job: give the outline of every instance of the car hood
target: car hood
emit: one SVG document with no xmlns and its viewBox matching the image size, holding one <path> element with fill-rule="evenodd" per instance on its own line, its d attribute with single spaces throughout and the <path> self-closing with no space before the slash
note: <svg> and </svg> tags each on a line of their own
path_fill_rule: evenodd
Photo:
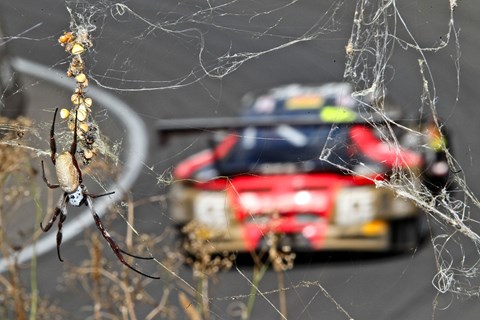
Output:
<svg viewBox="0 0 480 320">
<path fill-rule="evenodd" d="M 235 213 L 239 219 L 249 218 L 251 215 L 268 214 L 293 215 L 294 214 L 308 214 L 324 216 L 329 216 L 333 208 L 335 199 L 336 192 L 342 187 L 355 185 L 371 185 L 372 181 L 347 175 L 331 174 L 323 173 L 325 174 L 304 174 L 282 175 L 260 176 L 239 176 L 228 180 L 227 193 L 229 197 L 229 201 Z"/>
</svg>

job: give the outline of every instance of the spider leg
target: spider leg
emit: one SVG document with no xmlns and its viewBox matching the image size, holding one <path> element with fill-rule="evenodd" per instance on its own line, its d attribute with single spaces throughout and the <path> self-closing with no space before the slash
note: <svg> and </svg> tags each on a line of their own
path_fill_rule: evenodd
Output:
<svg viewBox="0 0 480 320">
<path fill-rule="evenodd" d="M 60 199 L 56 207 L 52 217 L 49 221 L 45 227 L 44 228 L 41 221 L 40 223 L 40 227 L 44 232 L 48 232 L 51 228 L 53 224 L 58 216 L 58 215 L 62 213 L 62 211 L 66 209 L 66 198 L 67 194 L 65 192 L 62 197 Z"/>
<path fill-rule="evenodd" d="M 148 260 L 152 260 L 155 258 L 153 257 L 145 257 L 132 254 L 120 248 L 119 249 L 120 251 L 125 254 L 131 257 L 139 259 Z"/>
<path fill-rule="evenodd" d="M 102 194 L 97 195 L 91 194 L 86 194 L 90 197 L 93 198 L 97 198 L 110 195 L 115 193 L 115 191 L 111 192 L 110 192 Z"/>
<path fill-rule="evenodd" d="M 101 222 L 100 218 L 94 210 L 92 201 L 90 196 L 87 195 L 87 203 L 92 215 L 93 215 L 96 224 L 103 236 L 108 243 L 115 254 L 122 264 L 123 264 L 132 270 L 143 276 L 153 279 L 160 279 L 160 277 L 152 276 L 144 273 L 138 270 L 126 262 L 122 254 L 123 253 L 128 254 L 123 250 L 119 248 L 119 247 L 112 238 L 108 232 L 104 227 L 102 222 Z M 127 254 L 133 257 L 137 257 L 133 255 Z"/>
<path fill-rule="evenodd" d="M 57 254 L 60 261 L 63 262 L 63 259 L 61 258 L 60 251 L 60 247 L 62 240 L 62 229 L 63 223 L 66 219 L 67 216 L 63 213 L 61 211 L 60 216 L 60 218 L 58 224 L 58 229 L 56 238 L 57 246 Z"/>
<path fill-rule="evenodd" d="M 45 227 L 44 228 L 41 221 L 40 224 L 40 228 L 41 228 L 43 232 L 48 232 L 51 228 L 57 217 L 61 212 L 61 211 L 58 207 L 56 207 L 54 213 L 52 217 Z"/>
<path fill-rule="evenodd" d="M 46 177 L 44 168 L 44 164 L 43 160 L 41 161 L 42 167 L 43 179 L 44 181 L 50 189 L 54 189 L 59 187 L 59 184 L 53 184 L 49 183 Z"/>
<path fill-rule="evenodd" d="M 58 110 L 58 108 L 56 108 L 55 111 L 51 128 L 50 133 L 50 143 L 51 155 L 51 159 L 54 165 L 56 164 L 55 153 L 56 155 L 56 143 L 54 134 L 55 128 L 55 123 L 56 117 Z"/>
<path fill-rule="evenodd" d="M 75 119 L 74 134 L 70 152 L 72 156 L 72 161 L 78 173 L 79 179 L 79 183 L 81 183 L 83 182 L 82 173 L 79 167 L 78 163 L 76 159 L 77 141 L 77 121 L 78 109 L 75 114 Z"/>
</svg>

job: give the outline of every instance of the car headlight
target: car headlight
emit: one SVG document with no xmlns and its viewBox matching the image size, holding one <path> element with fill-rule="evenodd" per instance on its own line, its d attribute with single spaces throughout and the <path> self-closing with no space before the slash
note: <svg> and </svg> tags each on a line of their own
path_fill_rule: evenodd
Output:
<svg viewBox="0 0 480 320">
<path fill-rule="evenodd" d="M 354 187 L 350 188 L 344 188 L 339 191 L 337 195 L 335 211 L 335 222 L 340 225 L 354 225 L 368 222 L 374 219 L 377 213 L 376 198 L 375 188 L 369 187 Z"/>
<path fill-rule="evenodd" d="M 167 200 L 168 206 L 169 214 L 172 220 L 175 224 L 180 226 L 185 224 L 192 219 L 191 206 L 191 201 L 193 192 L 191 188 L 187 187 L 182 183 L 178 182 L 169 187 Z"/>
<path fill-rule="evenodd" d="M 212 229 L 223 230 L 227 229 L 229 220 L 228 216 L 229 212 L 228 208 L 228 200 L 225 192 L 205 191 L 201 191 L 196 195 L 193 206 L 194 220 Z"/>
</svg>

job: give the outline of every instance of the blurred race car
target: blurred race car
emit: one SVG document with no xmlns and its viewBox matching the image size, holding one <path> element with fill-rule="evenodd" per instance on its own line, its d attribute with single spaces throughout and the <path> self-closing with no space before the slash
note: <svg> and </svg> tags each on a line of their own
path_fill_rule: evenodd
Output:
<svg viewBox="0 0 480 320">
<path fill-rule="evenodd" d="M 388 182 L 394 175 L 403 175 L 415 183 L 422 183 L 433 191 L 444 189 L 450 173 L 445 155 L 446 137 L 431 123 L 416 125 L 423 135 L 414 134 L 409 130 L 395 133 L 397 143 L 389 138 L 392 129 L 385 121 L 399 120 L 399 109 L 387 103 L 383 103 L 385 118 L 372 111 L 373 98 L 352 99 L 352 87 L 346 83 L 331 83 L 322 85 L 291 85 L 275 88 L 259 94 L 250 94 L 244 99 L 245 111 L 241 117 L 228 118 L 160 120 L 158 130 L 162 143 L 172 134 L 186 134 L 198 132 L 212 132 L 211 147 L 178 163 L 174 171 L 175 183 L 168 189 L 169 214 L 187 239 L 192 237 L 203 239 L 206 247 L 201 250 L 212 252 L 250 251 L 266 248 L 270 234 L 276 236 L 276 245 L 294 250 L 327 250 L 404 251 L 416 246 L 424 234 L 422 211 L 412 202 L 398 196 L 390 189 L 379 187 L 377 182 Z M 194 227 L 184 228 L 193 223 Z"/>
</svg>

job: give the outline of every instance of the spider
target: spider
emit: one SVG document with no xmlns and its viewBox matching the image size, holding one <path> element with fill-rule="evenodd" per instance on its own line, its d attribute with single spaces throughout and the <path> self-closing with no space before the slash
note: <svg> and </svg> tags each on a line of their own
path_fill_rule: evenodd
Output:
<svg viewBox="0 0 480 320">
<path fill-rule="evenodd" d="M 57 154 L 56 147 L 56 143 L 54 133 L 56 116 L 58 111 L 58 107 L 55 111 L 50 132 L 50 139 L 51 159 L 55 167 L 58 184 L 51 184 L 46 178 L 44 166 L 44 161 L 41 162 L 42 166 L 43 180 L 50 189 L 60 188 L 63 192 L 57 204 L 52 217 L 45 227 L 40 222 L 40 228 L 45 232 L 49 231 L 59 215 L 58 228 L 56 240 L 57 244 L 57 254 L 60 261 L 63 262 L 60 253 L 60 247 L 62 240 L 62 226 L 67 216 L 67 205 L 69 204 L 76 207 L 80 207 L 83 203 L 88 206 L 98 228 L 105 239 L 121 263 L 138 273 L 146 277 L 154 279 L 159 279 L 159 277 L 148 275 L 138 270 L 126 262 L 122 254 L 125 254 L 134 258 L 149 260 L 155 259 L 152 257 L 143 257 L 131 254 L 121 249 L 112 238 L 104 226 L 94 208 L 92 199 L 110 195 L 115 192 L 110 192 L 98 195 L 90 194 L 84 184 L 82 184 L 82 173 L 79 167 L 75 156 L 77 147 L 77 119 L 75 116 L 75 125 L 73 139 L 70 150 Z"/>
</svg>

